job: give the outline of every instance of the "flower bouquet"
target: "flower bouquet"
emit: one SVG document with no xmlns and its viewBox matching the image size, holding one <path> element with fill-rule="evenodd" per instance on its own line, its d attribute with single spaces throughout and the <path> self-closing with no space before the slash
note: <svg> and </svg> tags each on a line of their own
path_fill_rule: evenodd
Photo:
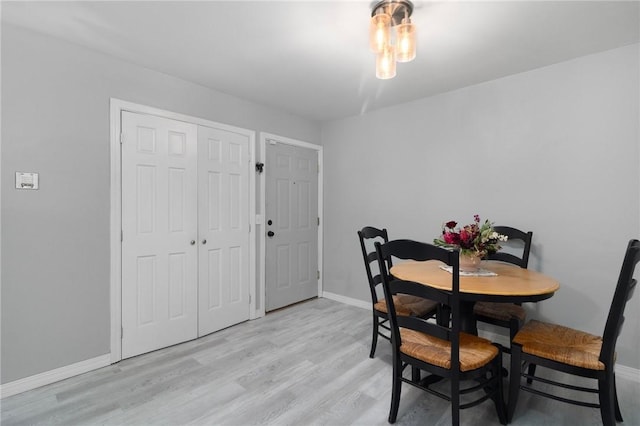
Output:
<svg viewBox="0 0 640 426">
<path fill-rule="evenodd" d="M 458 223 L 454 221 L 447 222 L 443 225 L 441 238 L 437 238 L 433 241 L 435 245 L 450 248 L 458 248 L 460 251 L 461 269 L 472 270 L 477 270 L 479 266 L 480 260 L 488 254 L 497 252 L 501 247 L 499 243 L 507 240 L 507 236 L 500 234 L 493 229 L 493 225 L 488 219 L 482 223 L 478 214 L 474 215 L 474 222 L 457 229 Z"/>
</svg>

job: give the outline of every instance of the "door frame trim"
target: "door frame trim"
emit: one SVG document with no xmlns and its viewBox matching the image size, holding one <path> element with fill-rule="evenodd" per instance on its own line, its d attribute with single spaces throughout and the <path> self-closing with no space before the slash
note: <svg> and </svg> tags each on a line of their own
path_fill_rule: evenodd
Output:
<svg viewBox="0 0 640 426">
<path fill-rule="evenodd" d="M 318 268 L 320 272 L 320 276 L 318 280 L 318 297 L 322 297 L 323 291 L 323 222 L 323 146 L 264 132 L 260 132 L 259 139 L 260 158 L 263 163 L 266 159 L 266 143 L 271 140 L 281 143 L 311 149 L 317 151 L 318 155 L 318 215 L 320 219 L 320 223 L 318 227 Z M 266 182 L 265 173 L 259 174 L 259 191 L 260 197 L 259 214 L 256 215 L 256 226 L 261 228 L 258 235 L 259 257 L 259 284 L 258 292 L 261 296 L 259 305 L 257 308 L 257 316 L 265 316 L 266 286 L 266 236 L 264 223 L 266 216 Z"/>
<path fill-rule="evenodd" d="M 251 172 L 256 161 L 256 131 L 246 129 L 174 112 L 134 103 L 110 97 L 110 228 L 109 232 L 110 260 L 110 363 L 116 363 L 122 359 L 122 343 L 121 339 L 122 327 L 122 294 L 121 235 L 122 225 L 121 210 L 121 149 L 120 145 L 121 123 L 121 111 L 152 115 L 160 117 L 229 131 L 247 136 L 249 140 L 250 159 L 249 164 L 249 222 L 250 227 L 249 236 L 249 284 L 250 304 L 249 319 L 254 319 L 260 316 L 256 304 L 256 222 L 256 184 Z"/>
</svg>

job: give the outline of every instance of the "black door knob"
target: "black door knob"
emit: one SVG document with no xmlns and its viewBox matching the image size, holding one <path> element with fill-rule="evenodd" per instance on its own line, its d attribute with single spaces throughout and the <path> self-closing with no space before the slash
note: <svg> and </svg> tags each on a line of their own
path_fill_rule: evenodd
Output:
<svg viewBox="0 0 640 426">
<path fill-rule="evenodd" d="M 267 234 L 268 237 L 273 237 L 275 235 L 273 231 L 268 231 Z"/>
</svg>

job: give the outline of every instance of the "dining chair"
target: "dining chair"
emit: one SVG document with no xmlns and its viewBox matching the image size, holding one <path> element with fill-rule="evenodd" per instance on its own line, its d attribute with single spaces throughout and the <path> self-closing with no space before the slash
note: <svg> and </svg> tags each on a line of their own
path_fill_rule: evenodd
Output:
<svg viewBox="0 0 640 426">
<path fill-rule="evenodd" d="M 509 386 L 508 419 L 512 419 L 516 408 L 520 389 L 526 391 L 566 403 L 595 408 L 599 408 L 603 425 L 610 426 L 622 420 L 615 381 L 615 351 L 616 343 L 624 321 L 625 306 L 632 296 L 637 281 L 633 278 L 636 265 L 640 260 L 640 240 L 630 240 L 627 248 L 602 337 L 560 325 L 533 320 L 524 325 L 516 335 L 512 343 L 511 364 L 511 377 Z M 530 363 L 565 373 L 597 380 L 597 389 L 571 385 L 535 375 L 535 370 L 524 373 L 526 363 Z M 599 403 L 593 403 L 555 395 L 534 387 L 529 383 L 537 381 L 570 390 L 598 394 Z M 521 385 L 521 376 L 528 380 L 526 386 Z"/>
<path fill-rule="evenodd" d="M 384 299 L 378 299 L 378 290 L 382 283 L 378 268 L 378 261 L 373 242 L 377 240 L 385 243 L 388 242 L 388 233 L 386 229 L 381 230 L 373 227 L 364 227 L 358 233 L 368 281 L 371 295 L 373 318 L 372 341 L 370 353 L 370 358 L 374 357 L 378 339 L 378 335 L 387 340 L 390 340 L 390 329 L 388 325 L 388 313 L 386 303 Z M 400 295 L 393 298 L 398 315 L 411 315 L 421 317 L 430 317 L 437 313 L 438 304 L 432 301 L 404 295 Z M 387 330 L 386 335 L 381 329 Z M 367 249 L 368 242 L 371 247 Z M 389 264 L 389 268 L 393 265 Z"/>
<path fill-rule="evenodd" d="M 474 306 L 474 312 L 477 321 L 488 323 L 509 329 L 511 341 L 526 319 L 526 311 L 520 304 L 510 303 L 488 302 L 477 302 Z M 487 260 L 496 260 L 513 264 L 522 268 L 527 268 L 531 248 L 532 236 L 532 231 L 525 232 L 515 228 L 506 226 L 495 226 L 494 230 L 500 234 L 508 236 L 508 241 L 519 241 L 522 245 L 522 251 L 520 256 L 511 253 L 499 251 L 488 255 Z M 510 351 L 509 347 L 502 347 L 503 351 L 509 353 Z"/>
<path fill-rule="evenodd" d="M 459 425 L 461 409 L 473 407 L 489 399 L 494 401 L 500 422 L 506 425 L 506 407 L 503 400 L 502 379 L 502 359 L 499 348 L 489 340 L 460 331 L 461 325 L 459 279 L 459 251 L 446 249 L 429 244 L 408 240 L 396 240 L 383 244 L 375 243 L 386 301 L 399 294 L 404 294 L 430 299 L 450 307 L 452 320 L 445 323 L 432 322 L 422 318 L 398 315 L 394 304 L 386 302 L 390 320 L 393 354 L 393 372 L 391 405 L 388 422 L 395 423 L 398 412 L 402 383 L 406 383 L 451 402 L 452 425 Z M 452 291 L 441 290 L 416 282 L 396 279 L 389 274 L 387 267 L 393 258 L 419 261 L 436 260 L 452 267 L 451 279 Z M 432 387 L 433 377 L 449 379 L 449 394 Z M 432 374 L 422 379 L 412 373 L 416 368 Z M 409 365 L 412 369 L 411 378 L 405 378 L 403 372 Z M 472 381 L 466 387 L 462 389 L 463 381 Z M 479 395 L 476 399 L 470 400 L 473 394 Z M 467 395 L 463 404 L 460 396 Z"/>
</svg>

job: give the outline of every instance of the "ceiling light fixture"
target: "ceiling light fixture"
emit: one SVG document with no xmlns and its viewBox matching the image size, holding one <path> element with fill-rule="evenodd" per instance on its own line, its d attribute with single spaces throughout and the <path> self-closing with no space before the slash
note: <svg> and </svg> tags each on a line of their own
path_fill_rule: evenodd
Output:
<svg viewBox="0 0 640 426">
<path fill-rule="evenodd" d="M 396 75 L 396 62 L 408 62 L 414 59 L 416 55 L 416 32 L 415 27 L 410 18 L 413 11 L 413 4 L 408 0 L 383 0 L 373 5 L 371 16 L 369 37 L 371 50 L 376 54 L 376 77 L 380 79 L 390 79 Z"/>
</svg>

